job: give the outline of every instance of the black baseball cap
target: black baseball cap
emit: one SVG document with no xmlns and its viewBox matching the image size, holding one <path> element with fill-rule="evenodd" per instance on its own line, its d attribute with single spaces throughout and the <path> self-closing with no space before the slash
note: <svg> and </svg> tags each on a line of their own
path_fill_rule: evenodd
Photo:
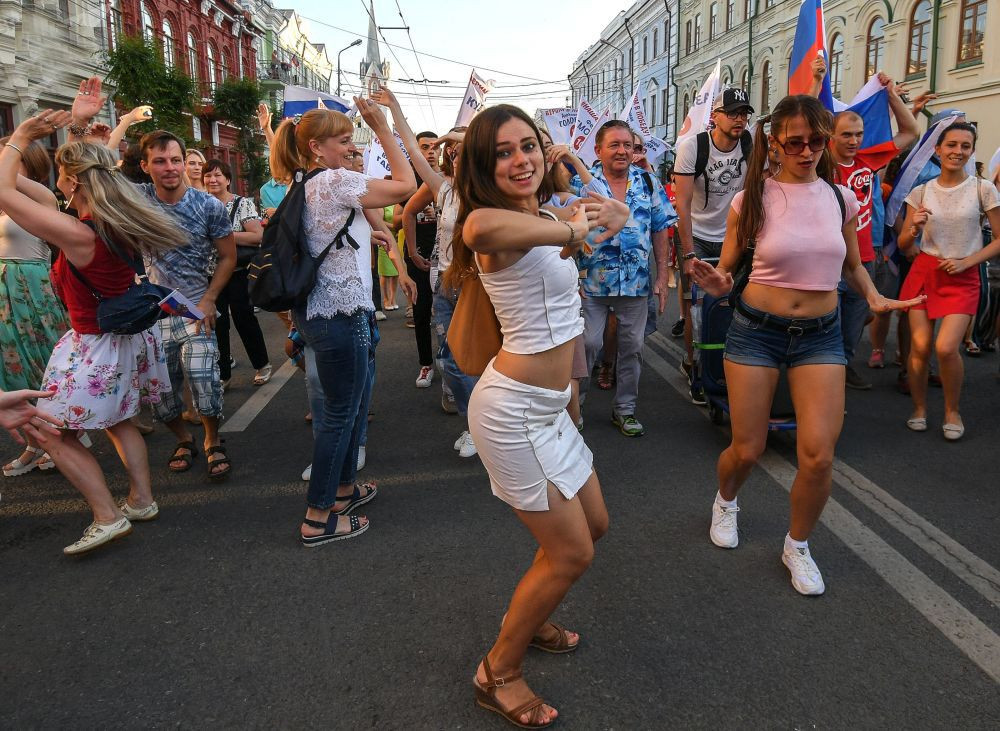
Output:
<svg viewBox="0 0 1000 731">
<path fill-rule="evenodd" d="M 744 89 L 730 88 L 726 88 L 720 96 L 716 98 L 713 107 L 713 111 L 721 110 L 728 113 L 740 111 L 745 109 L 752 115 L 755 111 L 749 102 L 749 95 Z"/>
</svg>

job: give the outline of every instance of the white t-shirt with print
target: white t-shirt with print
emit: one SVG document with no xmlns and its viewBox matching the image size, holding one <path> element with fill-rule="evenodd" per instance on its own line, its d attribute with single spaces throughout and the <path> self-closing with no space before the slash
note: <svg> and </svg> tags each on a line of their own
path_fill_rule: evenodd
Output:
<svg viewBox="0 0 1000 731">
<path fill-rule="evenodd" d="M 348 232 L 360 248 L 355 249 L 345 241 L 341 249 L 333 245 L 319 269 L 316 284 L 308 299 L 307 319 L 331 318 L 339 314 L 352 314 L 359 310 L 373 311 L 371 263 L 371 227 L 364 215 L 359 199 L 367 192 L 369 176 L 343 169 L 327 169 L 305 182 L 305 205 L 303 224 L 310 252 L 317 258 L 340 231 L 353 211 L 355 215 Z"/>
<path fill-rule="evenodd" d="M 709 132 L 709 155 L 704 175 L 693 179 L 693 193 L 691 203 L 692 233 L 694 237 L 711 242 L 722 242 L 725 236 L 728 212 L 735 194 L 743 189 L 747 163 L 743 158 L 740 143 L 737 139 L 734 149 L 727 152 L 718 150 Z M 693 176 L 697 157 L 697 135 L 691 135 L 677 145 L 674 167 L 675 174 Z M 708 198 L 706 206 L 705 179 L 708 178 Z"/>
<path fill-rule="evenodd" d="M 988 181 L 971 176 L 958 185 L 948 188 L 940 185 L 937 178 L 913 189 L 904 202 L 914 209 L 922 205 L 931 212 L 922 232 L 920 248 L 922 252 L 943 259 L 959 259 L 972 255 L 983 247 L 981 213 L 1000 206 L 1000 196 L 995 186 Z"/>
</svg>

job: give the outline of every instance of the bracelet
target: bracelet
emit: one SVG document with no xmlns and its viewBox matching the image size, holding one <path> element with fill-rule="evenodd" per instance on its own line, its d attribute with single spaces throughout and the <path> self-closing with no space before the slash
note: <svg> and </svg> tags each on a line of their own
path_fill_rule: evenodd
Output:
<svg viewBox="0 0 1000 731">
<path fill-rule="evenodd" d="M 566 241 L 567 245 L 574 243 L 576 235 L 575 231 L 569 223 L 565 221 L 560 221 L 565 225 L 566 225 L 570 232 L 570 236 L 567 242 Z"/>
<path fill-rule="evenodd" d="M 74 136 L 83 137 L 87 136 L 91 130 L 91 123 L 83 126 L 72 123 L 68 127 L 69 132 Z"/>
<path fill-rule="evenodd" d="M 685 253 L 681 256 L 682 260 L 687 261 L 695 258 L 697 254 L 693 251 Z"/>
<path fill-rule="evenodd" d="M 12 148 L 18 152 L 22 157 L 23 158 L 24 157 L 24 153 L 22 149 L 13 143 L 7 142 L 4 147 L 8 147 Z"/>
</svg>

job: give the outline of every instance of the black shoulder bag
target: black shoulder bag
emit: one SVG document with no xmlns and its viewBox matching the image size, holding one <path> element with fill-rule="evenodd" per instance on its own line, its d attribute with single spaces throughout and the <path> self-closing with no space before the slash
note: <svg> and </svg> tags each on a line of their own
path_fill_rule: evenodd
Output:
<svg viewBox="0 0 1000 731">
<path fill-rule="evenodd" d="M 99 293 L 73 264 L 67 258 L 67 263 L 71 271 L 83 284 L 87 286 L 98 303 L 97 308 L 98 327 L 102 333 L 128 335 L 137 334 L 150 328 L 167 313 L 160 307 L 160 303 L 172 290 L 149 282 L 141 257 L 128 258 L 111 242 L 98 234 L 100 239 L 114 255 L 126 262 L 135 272 L 138 278 L 123 294 L 113 297 L 106 297 Z M 82 221 L 96 232 L 96 228 L 91 221 Z"/>
<path fill-rule="evenodd" d="M 248 267 L 250 263 L 259 250 L 259 246 L 236 244 L 237 260 L 235 266 L 236 269 L 242 269 Z M 238 214 L 238 209 L 243 197 L 241 196 L 235 196 L 229 217 L 234 233 L 236 233 L 236 218 Z"/>
<path fill-rule="evenodd" d="M 739 262 L 733 274 L 733 286 L 728 296 L 728 300 L 731 307 L 735 307 L 740 295 L 747 285 L 751 274 L 756 243 L 756 239 L 751 239 L 745 246 Z M 846 224 L 846 205 L 841 193 L 836 185 L 827 181 L 832 188 L 840 208 L 842 220 L 842 226 Z"/>
</svg>

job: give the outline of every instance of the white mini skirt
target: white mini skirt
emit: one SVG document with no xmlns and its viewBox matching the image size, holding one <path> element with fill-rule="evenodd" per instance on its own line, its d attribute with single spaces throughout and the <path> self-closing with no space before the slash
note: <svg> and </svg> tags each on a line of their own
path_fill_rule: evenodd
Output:
<svg viewBox="0 0 1000 731">
<path fill-rule="evenodd" d="M 496 371 L 491 360 L 473 391 L 468 408 L 469 427 L 479 455 L 490 477 L 493 494 L 514 508 L 527 511 L 548 511 L 547 482 L 552 482 L 567 500 L 572 499 L 593 473 L 593 455 L 566 410 L 572 390 L 556 391 L 518 382 Z"/>
</svg>

